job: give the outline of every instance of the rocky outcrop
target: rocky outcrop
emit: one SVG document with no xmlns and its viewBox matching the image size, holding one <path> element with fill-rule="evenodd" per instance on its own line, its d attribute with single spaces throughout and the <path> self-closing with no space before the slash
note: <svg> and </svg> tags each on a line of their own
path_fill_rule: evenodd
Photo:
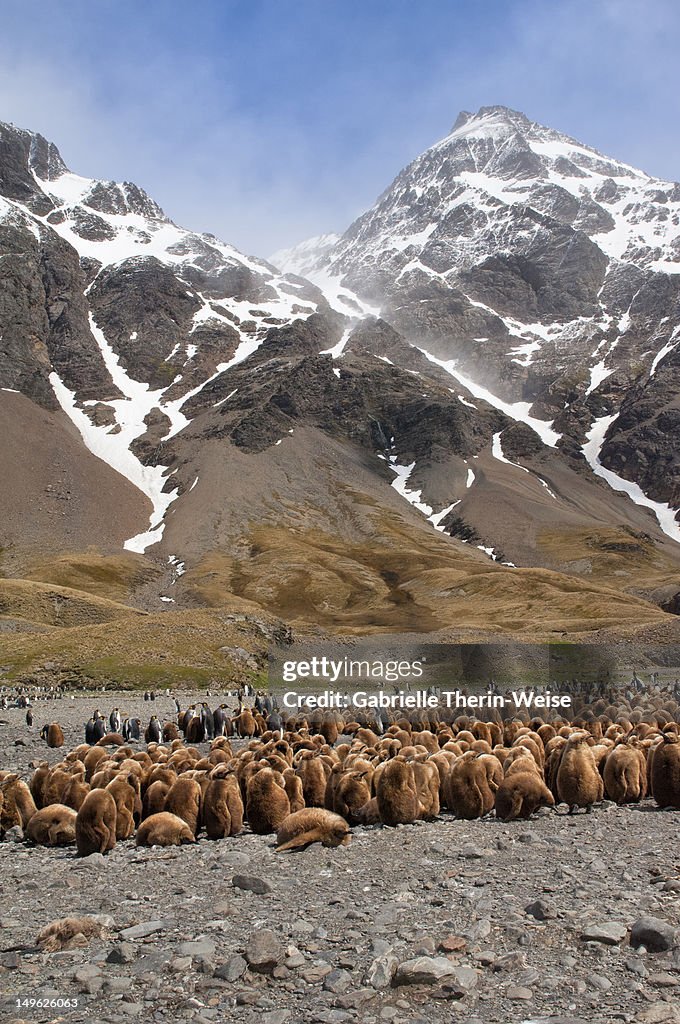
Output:
<svg viewBox="0 0 680 1024">
<path fill-rule="evenodd" d="M 0 385 L 20 391 L 46 408 L 56 408 L 57 404 L 49 378 L 50 371 L 56 370 L 70 389 L 77 390 L 83 400 L 101 397 L 112 398 L 117 394 L 89 328 L 87 303 L 83 295 L 85 284 L 77 254 L 71 246 L 47 227 L 38 228 L 27 219 L 15 217 L 0 224 L 0 247 L 4 253 L 0 265 L 0 320 L 3 324 L 0 345 Z"/>
</svg>

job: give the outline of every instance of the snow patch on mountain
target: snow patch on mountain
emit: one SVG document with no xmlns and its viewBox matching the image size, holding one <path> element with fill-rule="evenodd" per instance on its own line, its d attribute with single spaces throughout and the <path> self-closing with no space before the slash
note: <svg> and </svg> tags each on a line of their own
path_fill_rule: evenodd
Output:
<svg viewBox="0 0 680 1024">
<path fill-rule="evenodd" d="M 133 413 L 135 398 L 129 397 L 114 403 L 119 431 L 113 434 L 110 426 L 95 426 L 84 410 L 77 405 L 74 392 L 67 388 L 57 373 L 53 371 L 49 378 L 56 397 L 61 407 L 77 428 L 87 449 L 126 478 L 150 499 L 153 508 L 148 530 L 127 540 L 123 546 L 128 550 L 141 553 L 161 539 L 164 527 L 163 518 L 169 506 L 178 494 L 178 490 L 164 491 L 167 480 L 167 466 L 144 466 L 128 447 L 141 432 L 136 415 L 140 408 Z M 135 399 L 142 405 L 146 403 L 140 390 Z"/>
<path fill-rule="evenodd" d="M 500 398 L 482 386 L 475 383 L 456 369 L 456 360 L 444 360 L 435 356 L 424 349 L 413 346 L 419 351 L 431 362 L 440 367 L 452 376 L 461 384 L 475 397 L 498 409 L 516 421 L 524 423 L 529 426 L 540 436 L 543 443 L 550 447 L 556 447 L 561 435 L 555 431 L 552 426 L 553 421 L 547 421 L 541 420 L 531 415 L 532 403 L 524 402 L 509 403 Z"/>
<path fill-rule="evenodd" d="M 587 440 L 582 449 L 585 458 L 595 474 L 605 480 L 613 490 L 623 492 L 628 495 L 635 504 L 651 509 L 654 513 L 663 532 L 675 541 L 680 542 L 680 527 L 676 518 L 677 510 L 672 509 L 667 503 L 656 502 L 646 496 L 638 484 L 624 479 L 602 465 L 600 461 L 600 455 L 607 431 L 617 418 L 619 413 L 597 417 L 586 436 Z"/>
<path fill-rule="evenodd" d="M 502 431 L 494 434 L 492 440 L 492 455 L 496 460 L 520 470 L 535 478 L 547 491 L 552 498 L 557 500 L 556 496 L 544 479 L 527 468 L 508 459 L 504 454 L 501 441 Z"/>
</svg>

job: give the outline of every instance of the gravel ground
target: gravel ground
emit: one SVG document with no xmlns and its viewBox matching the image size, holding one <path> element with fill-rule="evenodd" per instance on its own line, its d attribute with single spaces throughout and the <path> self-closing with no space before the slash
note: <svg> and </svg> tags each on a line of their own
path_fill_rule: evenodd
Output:
<svg viewBox="0 0 680 1024">
<path fill-rule="evenodd" d="M 0 1020 L 125 1022 L 182 1020 L 273 1024 L 393 1021 L 397 1024 L 551 1021 L 555 1024 L 611 1021 L 680 1022 L 680 811 L 660 811 L 649 801 L 620 809 L 606 802 L 588 815 L 547 811 L 531 822 L 458 821 L 447 815 L 436 821 L 395 828 L 355 828 L 350 847 L 331 850 L 316 846 L 295 855 L 274 854 L 273 838 L 250 834 L 178 849 L 137 849 L 131 841 L 121 843 L 108 855 L 78 859 L 72 848 L 50 850 L 7 839 L 0 844 Z M 38 737 L 41 724 L 55 719 L 65 728 L 67 749 L 82 741 L 84 723 L 97 705 L 107 713 L 114 705 L 147 721 L 151 713 L 171 715 L 175 705 L 166 696 L 151 704 L 136 696 L 108 694 L 36 705 L 34 729 L 27 730 L 22 709 L 0 711 L 0 765 L 26 772 L 32 759 L 59 760 L 64 751 L 50 751 Z M 108 929 L 85 948 L 49 954 L 32 949 L 39 928 L 58 917 L 102 914 Z M 78 999 L 78 1007 L 25 1008 L 15 999 Z M 651 918 L 642 937 L 647 944 L 636 948 L 640 918 Z"/>
</svg>

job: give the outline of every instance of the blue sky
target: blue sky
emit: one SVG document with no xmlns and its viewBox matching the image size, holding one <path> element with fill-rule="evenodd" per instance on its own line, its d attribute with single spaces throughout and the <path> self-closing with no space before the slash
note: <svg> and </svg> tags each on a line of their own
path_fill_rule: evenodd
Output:
<svg viewBox="0 0 680 1024">
<path fill-rule="evenodd" d="M 55 141 L 72 170 L 95 177 L 132 180 L 146 188 L 176 222 L 192 228 L 211 231 L 247 252 L 264 255 L 316 233 L 343 229 L 385 189 L 400 169 L 427 146 L 447 134 L 459 110 L 494 104 L 508 105 L 662 178 L 680 179 L 680 92 L 674 79 L 680 40 L 680 3 L 675 0 L 229 0 L 196 0 L 192 4 L 163 0 L 20 0 L 0 0 L 0 119 L 39 131 Z"/>
</svg>

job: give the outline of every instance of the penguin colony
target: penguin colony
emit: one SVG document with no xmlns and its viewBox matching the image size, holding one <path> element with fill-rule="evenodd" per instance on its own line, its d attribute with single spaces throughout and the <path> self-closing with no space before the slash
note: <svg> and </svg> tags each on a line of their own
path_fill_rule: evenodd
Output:
<svg viewBox="0 0 680 1024">
<path fill-rule="evenodd" d="M 468 821 L 493 814 L 500 820 L 528 819 L 539 809 L 566 803 L 570 811 L 591 808 L 605 797 L 619 804 L 637 802 L 650 795 L 660 808 L 680 808 L 680 713 L 675 700 L 646 710 L 606 706 L 603 702 L 571 721 L 543 718 L 484 721 L 463 716 L 447 721 L 418 712 L 391 720 L 379 735 L 367 721 L 346 721 L 339 712 L 297 713 L 283 721 L 280 715 L 243 708 L 232 718 L 223 712 L 220 731 L 203 754 L 193 743 L 206 740 L 195 724 L 201 720 L 193 709 L 178 713 L 177 723 L 150 719 L 145 750 L 134 750 L 117 731 L 77 746 L 55 765 L 39 764 L 27 784 L 15 773 L 0 771 L 0 836 L 17 824 L 31 842 L 47 846 L 75 845 L 78 856 L 108 852 L 120 841 L 134 838 L 138 846 L 189 844 L 203 833 L 211 840 L 236 836 L 247 826 L 258 835 L 275 834 L 278 851 L 298 850 L 318 841 L 329 847 L 348 844 L 353 824 L 392 826 L 439 818 L 445 811 Z M 231 745 L 234 732 L 245 742 L 238 751 Z M 50 725 L 44 739 L 61 734 Z M 120 716 L 112 714 L 110 723 L 121 727 Z"/>
</svg>

